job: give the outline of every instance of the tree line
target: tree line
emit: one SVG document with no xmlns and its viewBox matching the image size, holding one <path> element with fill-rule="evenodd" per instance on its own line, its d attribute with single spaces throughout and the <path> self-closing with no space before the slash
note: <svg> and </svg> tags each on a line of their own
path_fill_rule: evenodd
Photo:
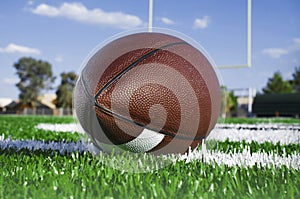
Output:
<svg viewBox="0 0 300 199">
<path fill-rule="evenodd" d="M 266 86 L 262 89 L 264 95 L 265 94 L 276 94 L 291 93 L 295 93 L 300 92 L 300 65 L 299 67 L 295 67 L 294 73 L 292 75 L 292 79 L 287 80 L 283 80 L 283 79 L 282 75 L 280 71 L 275 72 L 273 75 L 273 77 L 269 78 Z"/>
<path fill-rule="evenodd" d="M 38 97 L 45 91 L 53 90 L 53 84 L 56 78 L 53 73 L 52 66 L 49 62 L 35 59 L 30 57 L 22 57 L 13 65 L 16 70 L 16 73 L 19 78 L 19 81 L 16 85 L 20 92 L 19 95 L 20 102 L 25 106 L 36 108 L 39 102 Z M 72 72 L 64 72 L 60 74 L 61 78 L 61 84 L 56 88 L 56 92 L 57 98 L 53 103 L 59 108 L 72 108 L 73 94 L 73 90 L 75 86 L 77 78 L 76 73 Z"/>
</svg>

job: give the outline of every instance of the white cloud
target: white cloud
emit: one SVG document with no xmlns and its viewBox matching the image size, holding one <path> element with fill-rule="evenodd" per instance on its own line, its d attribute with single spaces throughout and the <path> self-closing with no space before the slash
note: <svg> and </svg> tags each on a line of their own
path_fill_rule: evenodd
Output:
<svg viewBox="0 0 300 199">
<path fill-rule="evenodd" d="M 63 57 L 60 55 L 57 56 L 53 59 L 57 62 L 62 62 L 63 61 Z"/>
<path fill-rule="evenodd" d="M 19 79 L 17 78 L 4 78 L 3 81 L 4 83 L 10 85 L 14 85 L 19 82 Z"/>
<path fill-rule="evenodd" d="M 164 17 L 162 17 L 161 20 L 164 24 L 171 25 L 175 24 L 176 23 L 172 20 L 168 18 Z"/>
<path fill-rule="evenodd" d="M 293 44 L 289 46 L 288 46 L 287 50 L 288 48 L 288 51 L 292 52 L 295 51 L 299 51 L 300 49 L 300 38 L 294 38 L 293 40 Z"/>
<path fill-rule="evenodd" d="M 87 24 L 92 24 L 116 27 L 114 28 L 127 29 L 132 28 L 140 26 L 144 24 L 141 19 L 137 16 L 128 14 L 121 12 L 106 12 L 99 8 L 91 9 L 90 10 L 80 3 L 64 3 L 57 7 L 52 6 L 45 4 L 40 4 L 35 8 L 30 10 L 32 13 L 45 16 L 52 17 L 63 17 L 72 20 Z"/>
<path fill-rule="evenodd" d="M 33 48 L 28 47 L 15 44 L 12 43 L 3 48 L 0 47 L 0 53 L 14 53 L 29 54 L 33 54 L 37 55 L 41 54 L 41 51 L 39 49 Z"/>
<path fill-rule="evenodd" d="M 210 17 L 208 16 L 204 16 L 201 18 L 196 18 L 194 21 L 194 23 L 193 28 L 196 29 L 204 29 L 208 27 L 208 25 L 211 21 Z"/>
<path fill-rule="evenodd" d="M 280 48 L 266 48 L 268 49 L 264 49 L 262 52 L 263 54 L 267 54 L 269 56 L 273 58 L 279 58 L 283 55 L 288 54 L 288 51 L 284 49 Z"/>
<path fill-rule="evenodd" d="M 300 38 L 294 38 L 293 41 L 295 44 L 300 45 Z"/>
<path fill-rule="evenodd" d="M 277 59 L 284 55 L 286 55 L 296 51 L 299 51 L 300 49 L 300 38 L 294 38 L 292 44 L 284 48 L 267 48 L 262 50 L 262 53 L 267 55 L 271 57 Z"/>
<path fill-rule="evenodd" d="M 45 16 L 52 17 L 56 17 L 60 15 L 60 11 L 56 7 L 50 6 L 46 4 L 41 4 L 36 7 L 36 8 L 31 10 L 32 13 Z"/>
</svg>

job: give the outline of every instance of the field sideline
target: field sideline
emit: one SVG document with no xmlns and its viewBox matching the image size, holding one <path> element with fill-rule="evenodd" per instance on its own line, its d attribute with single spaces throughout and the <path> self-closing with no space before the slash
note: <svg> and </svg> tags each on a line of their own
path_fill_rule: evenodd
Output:
<svg viewBox="0 0 300 199">
<path fill-rule="evenodd" d="M 96 156 L 90 144 L 84 141 L 87 137 L 78 133 L 74 127 L 74 119 L 70 117 L 4 116 L 0 116 L 0 198 L 222 198 L 300 198 L 300 119 L 259 119 L 251 118 L 226 120 L 224 124 L 218 124 L 204 148 L 200 148 L 188 156 L 186 155 L 167 157 L 170 163 L 159 169 L 141 173 L 128 172 L 124 169 L 115 169 L 110 165 L 119 164 L 123 168 L 139 169 L 140 166 L 157 163 L 157 158 L 150 155 L 137 155 L 137 157 L 122 155 L 104 154 L 98 151 Z M 133 165 L 134 158 L 138 159 L 140 165 Z"/>
</svg>

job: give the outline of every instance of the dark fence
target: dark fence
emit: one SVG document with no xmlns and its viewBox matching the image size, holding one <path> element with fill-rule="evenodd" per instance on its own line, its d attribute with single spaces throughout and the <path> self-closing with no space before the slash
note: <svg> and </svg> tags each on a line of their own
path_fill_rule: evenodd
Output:
<svg viewBox="0 0 300 199">
<path fill-rule="evenodd" d="M 253 112 L 256 116 L 261 117 L 272 117 L 276 116 L 285 117 L 296 117 L 298 118 L 300 114 L 300 93 L 293 93 L 289 94 L 273 94 L 257 95 L 254 99 L 254 101 L 252 107 Z"/>
</svg>

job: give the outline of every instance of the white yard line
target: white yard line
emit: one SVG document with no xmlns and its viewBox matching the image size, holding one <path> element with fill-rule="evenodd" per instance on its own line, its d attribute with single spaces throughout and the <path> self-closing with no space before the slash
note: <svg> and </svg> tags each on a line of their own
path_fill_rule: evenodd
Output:
<svg viewBox="0 0 300 199">
<path fill-rule="evenodd" d="M 210 133 L 207 139 L 215 140 L 220 141 L 225 141 L 227 138 L 231 141 L 239 142 L 244 140 L 249 143 L 253 141 L 260 143 L 269 142 L 275 144 L 279 142 L 281 145 L 294 144 L 300 144 L 300 126 L 284 125 L 278 125 L 274 124 L 274 125 L 263 124 L 255 125 L 227 124 L 225 125 L 217 125 L 215 129 Z"/>
<path fill-rule="evenodd" d="M 66 124 L 57 124 L 43 123 L 39 123 L 35 128 L 43 130 L 47 130 L 57 132 L 69 132 L 73 133 L 76 132 L 80 133 L 83 132 L 82 129 L 79 124 L 74 123 Z"/>
<path fill-rule="evenodd" d="M 258 124 L 254 125 L 250 124 L 218 124 L 214 130 L 210 134 L 208 138 L 219 141 L 223 141 L 227 140 L 239 142 L 244 140 L 249 143 L 253 141 L 260 143 L 269 142 L 275 144 L 278 142 L 281 144 L 296 144 L 300 143 L 300 125 L 295 125 L 273 124 Z M 36 128 L 46 130 L 58 132 L 72 132 L 70 133 L 79 132 L 83 132 L 80 125 L 72 123 L 73 124 L 53 124 L 41 123 L 36 126 Z"/>
<path fill-rule="evenodd" d="M 175 161 L 183 161 L 188 162 L 196 160 L 200 160 L 204 162 L 209 164 L 226 165 L 230 167 L 252 167 L 256 165 L 259 167 L 278 167 L 285 166 L 289 168 L 300 169 L 300 155 L 295 152 L 295 153 L 287 155 L 286 153 L 281 156 L 272 152 L 264 152 L 250 153 L 250 149 L 246 148 L 241 152 L 233 152 L 227 153 L 216 151 L 205 150 L 199 151 L 195 151 L 186 155 L 177 155 Z M 17 151 L 22 149 L 26 149 L 34 151 L 38 150 L 45 151 L 51 150 L 56 151 L 63 155 L 67 153 L 78 152 L 89 152 L 95 154 L 99 154 L 99 150 L 94 147 L 92 143 L 86 143 L 81 141 L 75 142 L 53 142 L 55 141 L 48 142 L 33 140 L 17 140 L 5 139 L 0 141 L 0 149 L 16 149 Z"/>
<path fill-rule="evenodd" d="M 295 152 L 291 154 L 287 155 L 288 154 L 282 154 L 282 156 L 272 152 L 262 152 L 250 153 L 250 148 L 246 148 L 241 152 L 234 152 L 226 153 L 218 151 L 203 150 L 195 151 L 187 155 L 183 155 L 179 156 L 178 160 L 182 160 L 186 162 L 190 162 L 191 161 L 200 159 L 205 162 L 211 164 L 215 163 L 218 165 L 225 165 L 231 167 L 237 166 L 240 167 L 251 167 L 255 166 L 262 167 L 278 167 L 285 166 L 289 168 L 300 169 L 300 155 Z"/>
<path fill-rule="evenodd" d="M 262 129 L 263 130 L 288 130 L 286 129 L 295 130 L 300 130 L 300 124 L 285 124 L 275 123 L 275 124 L 270 123 L 250 124 L 226 124 L 218 123 L 220 124 L 216 124 L 216 128 L 227 129 L 243 129 L 258 130 Z"/>
</svg>

